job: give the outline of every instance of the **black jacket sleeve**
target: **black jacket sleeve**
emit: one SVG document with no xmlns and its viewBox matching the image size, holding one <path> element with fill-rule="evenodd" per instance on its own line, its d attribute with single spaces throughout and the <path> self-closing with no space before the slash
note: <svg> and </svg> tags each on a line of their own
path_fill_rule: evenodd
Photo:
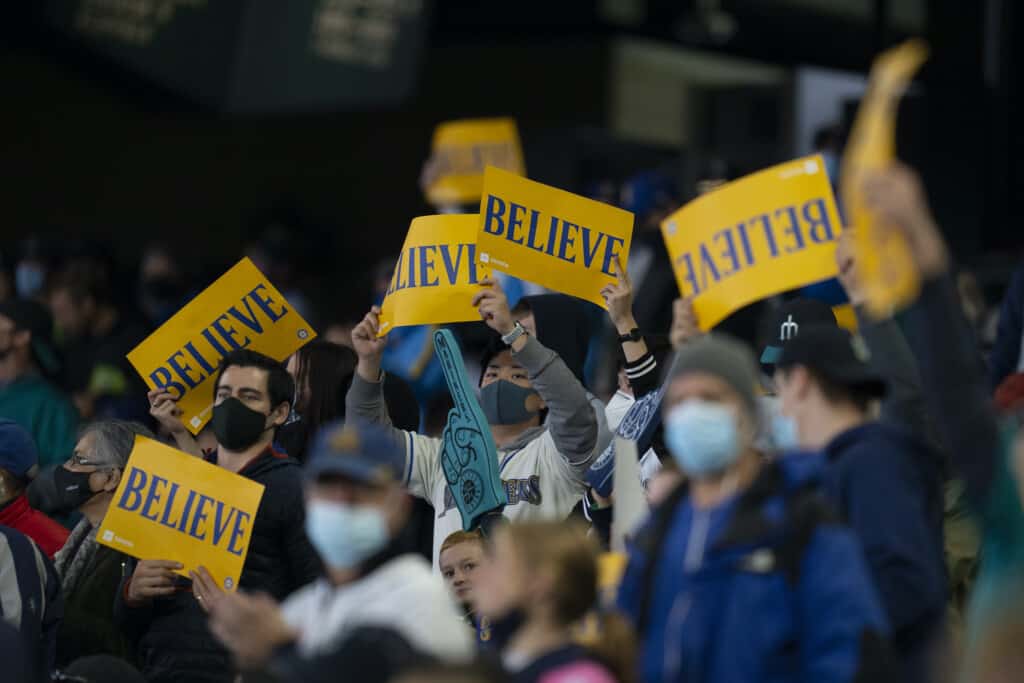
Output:
<svg viewBox="0 0 1024 683">
<path fill-rule="evenodd" d="M 990 388 L 994 390 L 1006 377 L 1015 372 L 1021 357 L 1021 344 L 1024 331 L 1024 266 L 1014 273 L 1000 310 L 996 340 L 990 358 L 990 372 L 989 376 Z"/>
<path fill-rule="evenodd" d="M 986 500 L 994 475 L 996 458 L 999 448 L 999 437 L 997 419 L 990 405 L 990 396 L 983 366 L 970 329 L 959 305 L 953 283 L 946 277 L 924 282 L 919 301 L 909 310 L 909 321 L 918 327 L 916 338 L 922 341 L 918 356 L 930 410 L 950 451 L 954 466 L 965 481 L 968 496 L 979 506 Z"/>
</svg>

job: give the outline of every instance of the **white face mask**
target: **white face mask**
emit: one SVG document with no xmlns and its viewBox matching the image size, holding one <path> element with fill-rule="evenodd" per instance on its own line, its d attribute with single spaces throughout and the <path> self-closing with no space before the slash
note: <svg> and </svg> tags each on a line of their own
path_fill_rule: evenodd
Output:
<svg viewBox="0 0 1024 683">
<path fill-rule="evenodd" d="M 635 403 L 635 399 L 620 390 L 610 399 L 606 406 L 606 418 L 609 430 L 613 432 L 616 430 L 630 408 Z"/>
<path fill-rule="evenodd" d="M 325 563 L 333 569 L 348 569 L 356 567 L 386 546 L 390 535 L 385 515 L 379 508 L 372 506 L 359 506 L 314 500 L 306 505 L 305 528 L 310 541 Z"/>
</svg>

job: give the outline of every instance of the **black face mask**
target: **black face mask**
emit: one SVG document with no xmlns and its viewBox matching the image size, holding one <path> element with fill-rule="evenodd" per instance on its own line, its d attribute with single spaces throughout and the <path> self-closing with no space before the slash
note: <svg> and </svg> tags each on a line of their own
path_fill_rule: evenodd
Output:
<svg viewBox="0 0 1024 683">
<path fill-rule="evenodd" d="M 53 503 L 53 509 L 47 511 L 53 513 L 68 513 L 78 509 L 98 493 L 91 490 L 89 481 L 92 473 L 86 472 L 74 472 L 60 466 L 53 469 L 53 475 L 56 497 Z"/>
<path fill-rule="evenodd" d="M 266 421 L 268 416 L 246 406 L 237 398 L 229 397 L 213 408 L 212 421 L 212 427 L 219 444 L 229 451 L 238 452 L 244 451 L 254 445 L 268 428 Z"/>
</svg>

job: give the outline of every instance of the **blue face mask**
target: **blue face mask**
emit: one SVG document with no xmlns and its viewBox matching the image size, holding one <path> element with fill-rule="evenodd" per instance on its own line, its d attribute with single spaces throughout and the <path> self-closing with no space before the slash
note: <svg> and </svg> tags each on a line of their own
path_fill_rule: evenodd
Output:
<svg viewBox="0 0 1024 683">
<path fill-rule="evenodd" d="M 782 414 L 780 400 L 776 397 L 762 397 L 761 402 L 762 415 L 770 432 L 769 437 L 770 441 L 769 448 L 780 453 L 784 453 L 798 450 L 800 446 L 798 427 L 795 420 Z"/>
<path fill-rule="evenodd" d="M 16 266 L 15 275 L 15 285 L 18 296 L 22 298 L 32 298 L 42 290 L 45 280 L 45 271 L 38 266 L 30 263 L 20 263 Z"/>
<path fill-rule="evenodd" d="M 513 425 L 525 423 L 533 418 L 539 412 L 528 408 L 528 399 L 538 392 L 530 388 L 526 388 L 506 380 L 496 380 L 481 388 L 480 395 L 480 406 L 489 424 L 496 425 Z"/>
<path fill-rule="evenodd" d="M 305 527 L 307 535 L 326 565 L 337 570 L 354 568 L 383 549 L 389 541 L 389 531 L 384 514 L 376 507 L 351 505 L 314 500 L 308 503 L 306 509 Z"/>
<path fill-rule="evenodd" d="M 691 477 L 700 479 L 722 472 L 738 460 L 740 453 L 740 440 L 736 416 L 726 405 L 695 400 L 685 402 L 673 408 L 665 418 L 664 429 L 665 443 L 682 471 Z"/>
</svg>

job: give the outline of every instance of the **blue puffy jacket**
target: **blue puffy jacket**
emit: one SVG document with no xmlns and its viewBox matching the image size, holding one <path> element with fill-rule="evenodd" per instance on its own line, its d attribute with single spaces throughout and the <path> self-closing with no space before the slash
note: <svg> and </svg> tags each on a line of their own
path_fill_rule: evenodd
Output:
<svg viewBox="0 0 1024 683">
<path fill-rule="evenodd" d="M 885 681 L 893 669 L 885 639 L 888 628 L 858 543 L 851 532 L 836 523 L 815 487 L 824 462 L 818 455 L 794 455 L 765 466 L 755 483 L 740 495 L 711 510 L 696 510 L 684 492 L 678 500 L 669 499 L 637 537 L 619 593 L 619 606 L 633 619 L 641 635 L 641 680 L 653 682 L 781 683 L 791 681 L 842 683 L 858 680 Z M 651 568 L 652 553 L 658 564 Z"/>
</svg>

